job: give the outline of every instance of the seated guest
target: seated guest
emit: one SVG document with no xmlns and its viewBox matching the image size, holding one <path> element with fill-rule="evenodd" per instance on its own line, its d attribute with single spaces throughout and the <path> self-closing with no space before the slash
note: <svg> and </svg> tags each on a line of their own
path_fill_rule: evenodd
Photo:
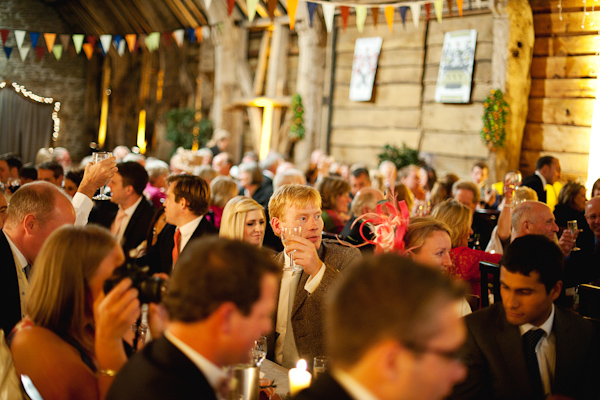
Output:
<svg viewBox="0 0 600 400">
<path fill-rule="evenodd" d="M 71 167 L 72 163 L 72 160 L 69 152 L 66 148 L 62 147 L 55 147 L 53 150 L 52 155 L 54 160 L 58 162 L 62 167 L 64 171 L 68 171 Z"/>
<path fill-rule="evenodd" d="M 279 172 L 275 176 L 273 182 L 273 189 L 276 190 L 280 187 L 287 184 L 293 184 L 306 185 L 307 183 L 306 178 L 303 172 L 294 168 L 290 168 Z"/>
<path fill-rule="evenodd" d="M 397 175 L 397 168 L 395 164 L 388 160 L 384 160 L 386 161 L 381 162 L 379 166 L 379 170 L 382 176 L 385 188 L 389 188 L 393 187 L 396 183 Z"/>
<path fill-rule="evenodd" d="M 268 178 L 264 177 L 257 163 L 243 163 L 239 165 L 239 174 L 238 176 L 241 188 L 239 194 L 253 199 L 265 207 L 266 207 L 273 192 L 272 181 Z"/>
<path fill-rule="evenodd" d="M 574 313 L 552 304 L 561 294 L 563 259 L 560 248 L 546 237 L 539 235 L 529 235 L 515 239 L 509 246 L 501 261 L 500 275 L 502 303 L 497 303 L 465 317 L 468 333 L 464 353 L 468 373 L 467 380 L 455 387 L 450 399 L 532 399 L 557 398 L 587 399 L 598 398 L 600 391 L 596 381 L 599 373 L 598 362 L 598 345 L 593 325 Z"/>
<path fill-rule="evenodd" d="M 351 206 L 352 217 L 349 219 L 341 233 L 343 239 L 353 245 L 362 245 L 359 248 L 363 253 L 373 253 L 374 246 L 370 244 L 363 245 L 365 238 L 373 240 L 372 225 L 368 223 L 362 225 L 364 220 L 359 218 L 366 214 L 376 212 L 378 202 L 384 199 L 383 193 L 376 189 L 370 187 L 366 187 L 358 191 L 353 200 Z"/>
<path fill-rule="evenodd" d="M 114 157 L 116 158 L 116 162 L 118 163 L 123 162 L 124 158 L 129 154 L 131 153 L 131 151 L 128 146 L 120 145 L 114 148 L 112 152 Z"/>
<path fill-rule="evenodd" d="M 198 176 L 203 179 L 210 185 L 212 181 L 213 180 L 219 176 L 220 176 L 214 168 L 213 169 L 211 165 L 201 165 L 196 167 L 195 166 L 193 175 L 194 175 Z"/>
<path fill-rule="evenodd" d="M 400 170 L 398 174 L 400 178 L 401 183 L 407 186 L 415 200 L 425 201 L 425 189 L 421 186 L 420 169 L 417 165 L 409 165 L 404 167 Z"/>
<path fill-rule="evenodd" d="M 182 254 L 169 283 L 169 289 L 163 301 L 165 305 L 169 319 L 164 336 L 154 340 L 133 356 L 117 376 L 106 399 L 113 400 L 139 398 L 148 400 L 159 399 L 217 399 L 227 375 L 223 368 L 230 365 L 249 362 L 250 351 L 256 339 L 270 330 L 270 316 L 274 309 L 281 270 L 264 251 L 246 243 L 218 238 L 207 238 L 192 241 L 187 252 Z"/>
<path fill-rule="evenodd" d="M 263 207 L 255 201 L 243 196 L 238 196 L 231 199 L 224 208 L 219 235 L 221 237 L 237 240 L 241 240 L 257 246 L 262 247 L 265 230 L 266 221 Z"/>
<path fill-rule="evenodd" d="M 436 205 L 449 198 L 453 198 L 452 193 L 452 188 L 455 182 L 459 181 L 459 177 L 456 175 L 451 173 L 447 173 L 440 179 L 435 183 L 432 189 L 431 198 L 431 203 L 432 207 Z"/>
<path fill-rule="evenodd" d="M 17 374 L 29 375 L 43 399 L 103 399 L 113 379 L 114 374 L 124 365 L 127 359 L 122 339 L 141 313 L 137 290 L 131 288 L 132 282 L 127 277 L 105 295 L 103 291 L 103 283 L 125 259 L 122 249 L 106 229 L 94 226 L 78 227 L 67 226 L 60 228 L 49 237 L 37 257 L 26 299 L 26 317 L 15 327 L 10 345 Z"/>
<path fill-rule="evenodd" d="M 452 188 L 453 198 L 460 203 L 470 208 L 472 215 L 472 235 L 468 241 L 474 245 L 477 243 L 477 235 L 479 235 L 479 247 L 485 249 L 491 237 L 491 233 L 495 225 L 489 220 L 485 218 L 479 213 L 476 212 L 477 207 L 480 199 L 480 193 L 478 188 L 473 182 L 465 181 L 457 181 Z"/>
<path fill-rule="evenodd" d="M 46 161 L 38 166 L 38 179 L 51 183 L 60 188 L 62 187 L 64 175 L 64 171 L 62 167 L 58 162 L 54 161 Z"/>
<path fill-rule="evenodd" d="M 569 182 L 560 190 L 557 204 L 554 209 L 554 215 L 556 219 L 556 223 L 560 229 L 564 229 L 568 226 L 567 221 L 576 220 L 578 224 L 578 228 L 586 231 L 590 230 L 585 218 L 585 206 L 587 201 L 586 196 L 586 191 L 585 186 L 575 182 Z"/>
<path fill-rule="evenodd" d="M 18 156 L 13 153 L 7 153 L 0 155 L 0 183 L 6 185 L 12 180 L 18 180 L 20 177 L 20 171 L 22 167 L 22 161 Z"/>
<path fill-rule="evenodd" d="M 332 234 L 340 234 L 349 218 L 348 214 L 348 210 L 351 200 L 349 193 L 351 189 L 349 183 L 340 178 L 336 177 L 324 177 L 317 185 L 322 201 L 322 209 L 323 207 L 322 217 L 324 224 L 324 232 Z"/>
<path fill-rule="evenodd" d="M 546 186 L 547 184 L 552 185 L 560 179 L 561 168 L 559 160 L 557 158 L 550 156 L 543 156 L 536 161 L 536 170 L 534 174 L 523 179 L 522 185 L 525 186 L 530 187 L 536 191 L 539 201 L 545 203 L 547 202 Z"/>
<path fill-rule="evenodd" d="M 218 176 L 210 183 L 211 197 L 210 214 L 207 214 L 207 217 L 210 216 L 211 222 L 218 228 L 220 227 L 224 208 L 229 201 L 238 194 L 238 188 L 236 182 L 230 177 L 222 176 Z"/>
<path fill-rule="evenodd" d="M 405 258 L 390 254 L 386 254 L 364 260 L 343 282 L 332 298 L 325 317 L 328 347 L 331 360 L 331 368 L 314 380 L 309 388 L 298 393 L 294 400 L 361 399 L 395 400 L 404 399 L 435 400 L 444 398 L 451 390 L 454 384 L 465 378 L 466 370 L 456 355 L 465 339 L 465 326 L 459 314 L 459 303 L 464 295 L 463 287 L 434 269 L 424 268 Z"/>
<path fill-rule="evenodd" d="M 582 251 L 572 252 L 569 257 L 565 262 L 565 268 L 564 287 L 576 287 L 578 284 L 591 283 L 595 285 L 600 284 L 600 253 L 599 249 L 600 237 L 600 197 L 595 197 L 586 202 L 585 213 L 585 217 L 589 226 L 591 233 L 582 232 L 577 242 Z"/>
<path fill-rule="evenodd" d="M 412 194 L 406 185 L 402 183 L 399 183 L 394 186 L 394 192 L 395 198 L 397 202 L 405 201 L 408 209 L 412 216 L 414 214 L 414 209 L 415 203 L 414 198 Z"/>
<path fill-rule="evenodd" d="M 353 199 L 358 192 L 362 189 L 366 187 L 371 187 L 371 182 L 369 172 L 366 168 L 360 167 L 355 169 L 351 172 L 349 180 L 351 188 L 351 195 Z"/>
<path fill-rule="evenodd" d="M 600 179 L 598 179 L 594 182 L 591 193 L 591 198 L 600 196 Z"/>
<path fill-rule="evenodd" d="M 72 199 L 75 195 L 83 178 L 84 173 L 84 169 L 79 168 L 77 169 L 70 169 L 66 174 L 63 182 L 64 190 Z"/>
<path fill-rule="evenodd" d="M 161 160 L 155 159 L 151 159 L 146 162 L 145 168 L 148 175 L 148 182 L 143 192 L 147 199 L 152 203 L 154 207 L 158 209 L 162 208 L 163 203 L 166 196 L 166 191 L 167 187 L 166 182 L 166 178 L 170 171 L 168 164 Z"/>
<path fill-rule="evenodd" d="M 21 185 L 23 185 L 27 183 L 30 183 L 37 180 L 37 170 L 33 164 L 29 163 L 24 165 L 21 169 Z"/>
<path fill-rule="evenodd" d="M 231 141 L 231 134 L 227 131 L 223 129 L 216 129 L 213 133 L 212 139 L 207 145 L 210 149 L 214 157 L 221 153 L 226 151 Z"/>
<path fill-rule="evenodd" d="M 495 263 L 499 262 L 501 255 L 488 253 L 467 247 L 469 237 L 471 233 L 472 214 L 471 210 L 462 204 L 454 200 L 446 200 L 435 207 L 431 216 L 451 227 L 452 249 L 450 253 L 453 265 L 448 270 L 449 274 L 457 278 L 467 281 L 471 288 L 471 294 L 480 295 L 481 291 L 479 264 L 480 261 L 486 261 Z"/>
<path fill-rule="evenodd" d="M 231 168 L 233 165 L 233 158 L 229 153 L 223 152 L 218 154 L 213 158 L 212 163 L 212 167 L 216 170 L 219 175 L 225 176 L 229 176 Z"/>
<path fill-rule="evenodd" d="M 270 150 L 266 157 L 260 160 L 260 168 L 262 169 L 262 173 L 272 181 L 274 178 L 278 169 L 279 165 L 285 161 L 282 155 L 272 150 Z"/>
</svg>

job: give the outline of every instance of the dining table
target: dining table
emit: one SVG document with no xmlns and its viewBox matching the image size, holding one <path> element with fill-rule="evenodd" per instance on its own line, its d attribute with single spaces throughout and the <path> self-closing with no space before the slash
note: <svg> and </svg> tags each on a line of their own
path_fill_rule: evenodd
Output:
<svg viewBox="0 0 600 400">
<path fill-rule="evenodd" d="M 285 398 L 290 391 L 290 388 L 288 374 L 288 369 L 267 359 L 265 359 L 261 364 L 260 369 L 263 374 L 264 372 L 264 378 L 261 373 L 261 378 L 269 379 L 273 381 L 275 391 L 281 398 Z"/>
</svg>

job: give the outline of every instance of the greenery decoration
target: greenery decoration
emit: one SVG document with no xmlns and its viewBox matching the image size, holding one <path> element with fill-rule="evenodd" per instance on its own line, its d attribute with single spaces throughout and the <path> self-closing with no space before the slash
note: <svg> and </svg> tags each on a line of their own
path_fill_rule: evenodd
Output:
<svg viewBox="0 0 600 400">
<path fill-rule="evenodd" d="M 419 154 L 418 150 L 407 147 L 403 141 L 401 148 L 395 145 L 385 144 L 383 148 L 383 152 L 377 155 L 380 163 L 384 161 L 388 160 L 394 163 L 398 170 L 408 165 L 414 164 L 415 165 L 424 165 L 425 163 L 424 159 L 419 158 Z"/>
<path fill-rule="evenodd" d="M 303 139 L 305 134 L 305 129 L 303 124 L 304 120 L 303 118 L 304 110 L 300 94 L 295 94 L 292 98 L 292 102 L 291 109 L 293 113 L 291 123 L 289 136 L 292 141 L 295 141 Z"/>
<path fill-rule="evenodd" d="M 502 91 L 498 89 L 490 91 L 490 95 L 484 100 L 484 113 L 482 118 L 483 122 L 481 133 L 482 140 L 492 152 L 496 149 L 504 146 L 506 139 L 506 132 L 505 127 L 508 105 L 504 99 L 504 96 Z"/>
<path fill-rule="evenodd" d="M 166 122 L 166 135 L 168 140 L 174 143 L 173 153 L 178 148 L 190 149 L 197 144 L 197 148 L 205 147 L 205 145 L 212 136 L 213 130 L 213 124 L 209 119 L 205 118 L 197 119 L 197 112 L 192 108 L 177 108 L 167 111 L 164 115 Z"/>
</svg>

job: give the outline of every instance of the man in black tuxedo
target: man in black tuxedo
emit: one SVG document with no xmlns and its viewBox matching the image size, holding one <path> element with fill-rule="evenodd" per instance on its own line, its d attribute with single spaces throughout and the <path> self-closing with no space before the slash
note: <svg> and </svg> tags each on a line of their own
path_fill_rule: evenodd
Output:
<svg viewBox="0 0 600 400">
<path fill-rule="evenodd" d="M 296 396 L 296 400 L 323 399 L 349 400 L 369 398 L 383 400 L 401 399 L 428 400 L 441 399 L 449 393 L 455 383 L 465 377 L 466 370 L 459 360 L 455 358 L 465 338 L 465 327 L 460 315 L 460 304 L 466 291 L 461 284 L 448 278 L 439 270 L 425 267 L 398 255 L 386 254 L 367 259 L 349 273 L 332 298 L 326 313 L 328 346 L 331 363 L 330 370 L 320 375 L 309 388 L 302 391 Z"/>
<path fill-rule="evenodd" d="M 598 349 L 595 332 L 591 323 L 574 313 L 556 306 L 554 302 L 561 294 L 563 258 L 560 248 L 551 240 L 541 235 L 527 235 L 515 239 L 508 247 L 501 261 L 500 277 L 502 301 L 465 317 L 468 332 L 464 357 L 468 370 L 468 376 L 465 382 L 456 386 L 450 399 L 541 399 L 550 397 L 579 399 L 598 398 L 599 392 L 596 381 L 598 376 Z"/>
<path fill-rule="evenodd" d="M 476 244 L 475 235 L 479 235 L 479 243 L 480 249 L 485 249 L 490 240 L 494 224 L 488 219 L 476 211 L 478 205 L 480 201 L 480 190 L 474 182 L 461 180 L 454 183 L 452 190 L 453 198 L 460 203 L 465 205 L 471 209 L 473 214 L 472 228 L 473 234 L 469 240 L 469 246 L 471 247 Z"/>
<path fill-rule="evenodd" d="M 226 377 L 223 366 L 249 362 L 249 353 L 256 339 L 267 332 L 271 326 L 270 314 L 274 310 L 277 285 L 281 275 L 281 269 L 265 251 L 244 242 L 213 237 L 201 240 L 195 239 L 188 246 L 188 250 L 182 254 L 169 282 L 169 290 L 164 301 L 170 321 L 163 336 L 155 339 L 129 360 L 116 377 L 106 398 L 112 400 L 140 398 L 146 400 L 171 399 L 216 399 Z"/>
<path fill-rule="evenodd" d="M 522 185 L 534 189 L 538 195 L 538 200 L 545 203 L 547 202 L 546 189 L 546 184 L 553 184 L 560 179 L 561 168 L 559 160 L 551 156 L 546 156 L 539 158 L 536 164 L 536 170 L 534 174 L 523 179 Z"/>
<path fill-rule="evenodd" d="M 67 196 L 55 186 L 46 182 L 34 182 L 22 186 L 12 197 L 8 208 L 6 220 L 0 238 L 0 292 L 0 327 L 8 335 L 16 323 L 23 318 L 21 305 L 27 291 L 29 271 L 46 239 L 54 230 L 63 225 L 75 223 L 75 212 Z"/>
<path fill-rule="evenodd" d="M 158 272 L 171 273 L 179 255 L 183 253 L 190 239 L 218 233 L 218 229 L 203 216 L 208 212 L 211 196 L 210 187 L 204 179 L 196 176 L 182 174 L 169 177 L 167 181 L 169 185 L 166 198 L 163 204 L 167 223 L 159 235 L 155 245 L 148 253 L 148 263 L 152 272 Z"/>
</svg>

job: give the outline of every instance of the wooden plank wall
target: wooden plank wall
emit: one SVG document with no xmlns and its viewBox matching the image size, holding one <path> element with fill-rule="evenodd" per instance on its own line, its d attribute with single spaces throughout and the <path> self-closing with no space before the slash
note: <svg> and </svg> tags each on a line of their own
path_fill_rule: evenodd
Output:
<svg viewBox="0 0 600 400">
<path fill-rule="evenodd" d="M 596 91 L 598 64 L 599 59 L 596 53 L 600 48 L 600 38 L 598 31 L 600 24 L 600 1 L 593 12 L 591 7 L 594 0 L 589 0 L 585 13 L 582 0 L 562 0 L 562 20 L 559 11 L 559 1 L 532 0 L 530 4 L 533 10 L 535 35 L 534 56 L 531 69 L 532 83 L 529 104 L 529 111 L 523 140 L 520 167 L 525 174 L 534 172 L 536 160 L 543 155 L 552 155 L 560 159 L 561 163 L 563 179 L 585 179 L 587 174 L 590 134 Z"/>
</svg>

